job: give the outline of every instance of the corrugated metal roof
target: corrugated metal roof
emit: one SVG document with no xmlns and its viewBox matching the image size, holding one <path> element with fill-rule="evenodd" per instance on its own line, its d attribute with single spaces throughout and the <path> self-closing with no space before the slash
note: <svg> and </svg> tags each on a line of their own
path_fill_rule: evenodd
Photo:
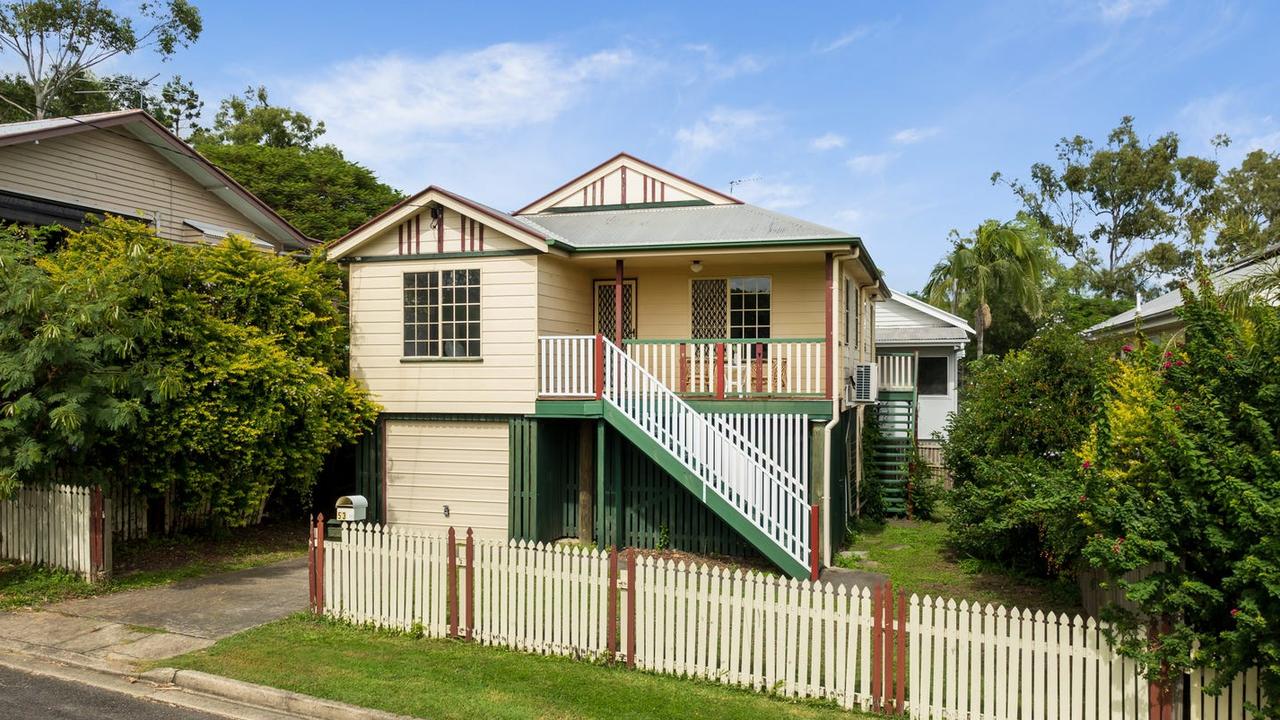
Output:
<svg viewBox="0 0 1280 720">
<path fill-rule="evenodd" d="M 759 243 L 820 240 L 845 241 L 856 238 L 852 234 L 747 204 L 709 205 L 584 212 L 544 213 L 515 217 L 521 221 L 544 230 L 559 241 L 577 249 L 608 249 L 687 245 L 694 246 L 728 243 Z"/>
<path fill-rule="evenodd" d="M 98 120 L 134 113 L 134 109 L 82 115 L 73 117 L 59 117 L 0 124 L 0 138 L 78 125 L 87 125 Z"/>
<path fill-rule="evenodd" d="M 1143 301 L 1140 312 L 1136 307 L 1107 319 L 1085 330 L 1085 334 L 1092 334 L 1105 331 L 1131 328 L 1139 317 L 1145 322 L 1162 319 L 1170 315 L 1184 303 L 1179 289 L 1175 289 L 1148 301 Z M 1217 271 L 1211 276 L 1216 290 L 1220 291 L 1233 285 L 1246 278 L 1275 270 L 1277 261 L 1275 257 L 1280 251 L 1280 245 L 1269 248 L 1253 258 L 1240 262 Z"/>
<path fill-rule="evenodd" d="M 947 327 L 937 326 L 933 327 L 876 328 L 876 344 L 900 344 L 938 342 L 957 343 L 967 343 L 969 339 L 968 333 L 963 329 L 956 327 Z"/>
</svg>

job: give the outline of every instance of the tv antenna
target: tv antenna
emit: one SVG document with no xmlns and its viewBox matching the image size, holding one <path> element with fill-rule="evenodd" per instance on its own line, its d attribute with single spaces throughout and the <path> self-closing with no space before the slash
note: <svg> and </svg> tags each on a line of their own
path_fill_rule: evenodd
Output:
<svg viewBox="0 0 1280 720">
<path fill-rule="evenodd" d="M 729 182 L 730 195 L 734 195 L 737 186 L 747 183 L 762 180 L 761 176 L 757 175 L 752 175 L 752 176 L 734 179 Z"/>
</svg>

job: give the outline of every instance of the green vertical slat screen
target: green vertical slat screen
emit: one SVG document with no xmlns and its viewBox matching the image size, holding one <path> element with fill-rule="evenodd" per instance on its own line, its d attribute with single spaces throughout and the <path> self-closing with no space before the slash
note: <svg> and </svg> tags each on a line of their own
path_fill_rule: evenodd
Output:
<svg viewBox="0 0 1280 720">
<path fill-rule="evenodd" d="M 381 523 L 385 520 L 381 517 L 382 471 L 383 467 L 380 440 L 381 428 L 384 421 L 380 419 L 373 430 L 359 438 L 356 451 L 356 492 L 365 497 L 368 502 L 366 519 L 372 522 Z"/>
</svg>

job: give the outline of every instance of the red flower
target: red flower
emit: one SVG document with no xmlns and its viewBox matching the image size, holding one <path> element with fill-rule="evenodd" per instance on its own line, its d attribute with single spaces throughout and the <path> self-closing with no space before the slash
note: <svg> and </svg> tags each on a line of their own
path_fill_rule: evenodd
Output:
<svg viewBox="0 0 1280 720">
<path fill-rule="evenodd" d="M 1172 351 L 1167 351 L 1163 354 L 1165 358 L 1172 358 L 1174 354 L 1173 353 Z"/>
<path fill-rule="evenodd" d="M 1130 353 L 1133 352 L 1133 346 L 1129 344 L 1127 344 L 1122 347 L 1122 352 L 1126 353 Z"/>
<path fill-rule="evenodd" d="M 1180 411 L 1182 408 L 1180 404 L 1175 404 L 1172 408 L 1176 411 Z"/>
<path fill-rule="evenodd" d="M 1086 470 L 1091 469 L 1092 465 L 1091 461 L 1087 460 L 1085 460 L 1082 464 L 1082 468 Z"/>
<path fill-rule="evenodd" d="M 1182 366 L 1186 363 L 1182 360 L 1178 360 L 1174 362 L 1174 365 L 1181 367 Z"/>
<path fill-rule="evenodd" d="M 1079 502 L 1084 503 L 1087 499 L 1085 495 L 1080 495 L 1079 498 Z"/>
<path fill-rule="evenodd" d="M 1162 368 L 1164 369 L 1168 369 L 1173 365 L 1169 362 L 1167 361 L 1163 363 Z"/>
<path fill-rule="evenodd" d="M 1230 612 L 1231 616 L 1234 617 L 1238 616 L 1239 612 L 1239 608 L 1233 608 Z"/>
</svg>

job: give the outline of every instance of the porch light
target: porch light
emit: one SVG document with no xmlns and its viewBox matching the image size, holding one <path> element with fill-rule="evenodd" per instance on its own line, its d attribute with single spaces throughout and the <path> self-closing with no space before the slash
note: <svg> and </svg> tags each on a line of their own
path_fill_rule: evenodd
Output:
<svg viewBox="0 0 1280 720">
<path fill-rule="evenodd" d="M 694 273 L 700 273 L 703 268 L 702 264 L 700 260 L 693 260 L 690 265 L 690 270 Z"/>
</svg>

